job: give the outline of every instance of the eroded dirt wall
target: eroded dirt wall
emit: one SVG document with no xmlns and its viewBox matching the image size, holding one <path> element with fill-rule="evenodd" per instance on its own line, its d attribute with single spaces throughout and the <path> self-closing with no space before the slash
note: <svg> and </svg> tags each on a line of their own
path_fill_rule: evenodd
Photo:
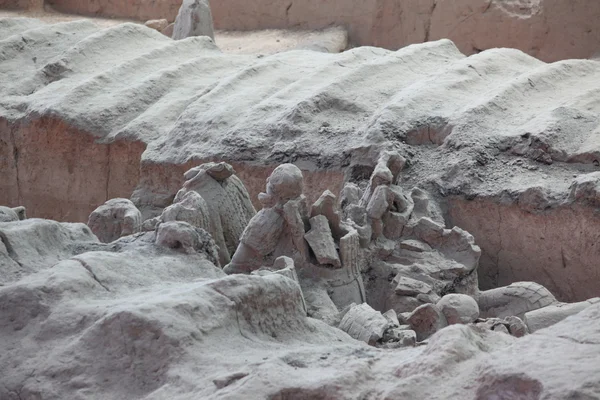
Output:
<svg viewBox="0 0 600 400">
<path fill-rule="evenodd" d="M 450 219 L 450 224 L 459 226 L 474 235 L 476 242 L 483 250 L 479 270 L 480 287 L 484 289 L 507 285 L 516 281 L 534 281 L 544 285 L 562 301 L 581 301 L 598 295 L 598 283 L 600 279 L 600 212 L 582 205 L 570 205 L 552 209 L 542 213 L 531 213 L 523 210 L 516 205 L 500 205 L 492 199 L 485 199 L 469 201 L 457 197 L 449 200 L 448 212 Z"/>
<path fill-rule="evenodd" d="M 61 12 L 97 16 L 144 20 L 167 18 L 170 21 L 174 21 L 183 0 L 45 0 L 46 4 L 50 5 L 56 10 Z"/>
<path fill-rule="evenodd" d="M 0 204 L 12 206 L 21 205 L 25 206 L 29 217 L 49 218 L 64 221 L 86 222 L 91 211 L 108 199 L 118 197 L 129 197 L 138 181 L 140 157 L 145 148 L 144 144 L 137 142 L 118 141 L 110 144 L 98 144 L 93 136 L 73 128 L 61 121 L 47 118 L 10 124 L 5 120 L 0 120 L 0 169 L 5 173 L 0 183 Z"/>
<path fill-rule="evenodd" d="M 277 28 L 288 29 L 319 29 L 334 25 L 344 26 L 348 30 L 349 40 L 353 45 L 374 46 L 395 50 L 407 45 L 445 38 L 452 40 L 462 52 L 469 55 L 488 49 L 498 47 L 516 48 L 547 62 L 573 58 L 588 58 L 600 53 L 600 28 L 597 23 L 600 18 L 600 2 L 593 0 L 539 0 L 535 1 L 521 0 L 510 1 L 498 0 L 297 0 L 282 1 L 262 0 L 212 0 L 211 5 L 215 28 L 227 30 L 251 30 Z M 53 8 L 64 12 L 144 20 L 162 18 L 174 21 L 182 0 L 46 0 Z M 28 0 L 4 0 L 4 1 L 24 3 Z"/>
</svg>

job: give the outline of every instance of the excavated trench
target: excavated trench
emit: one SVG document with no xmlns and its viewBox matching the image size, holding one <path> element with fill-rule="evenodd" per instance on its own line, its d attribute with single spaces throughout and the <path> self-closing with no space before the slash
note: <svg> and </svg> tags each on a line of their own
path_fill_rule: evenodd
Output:
<svg viewBox="0 0 600 400">
<path fill-rule="evenodd" d="M 60 120 L 45 117 L 11 123 L 5 119 L 0 119 L 0 168 L 6 173 L 0 184 L 0 204 L 11 206 L 25 205 L 29 216 L 73 222 L 86 222 L 91 211 L 109 199 L 119 197 L 132 198 L 147 217 L 154 216 L 164 207 L 168 206 L 184 182 L 183 173 L 192 167 L 211 160 L 196 160 L 181 164 L 154 163 L 140 161 L 146 145 L 142 143 L 119 140 L 109 144 L 98 143 L 93 135 L 79 130 Z M 479 271 L 480 288 L 485 289 L 503 286 L 516 281 L 535 281 L 548 287 L 560 300 L 572 302 L 584 300 L 597 295 L 597 283 L 600 278 L 597 261 L 600 257 L 599 235 L 600 213 L 584 204 L 571 204 L 536 213 L 527 212 L 516 205 L 505 205 L 491 198 L 466 199 L 462 196 L 447 197 L 447 223 L 449 227 L 457 225 L 471 233 L 482 250 Z M 314 202 L 326 189 L 338 194 L 346 178 L 368 176 L 372 170 L 366 166 L 354 165 L 347 174 L 341 170 L 305 171 L 305 192 L 310 202 Z M 265 189 L 265 180 L 277 165 L 256 165 L 232 162 L 235 170 L 248 189 L 256 208 L 261 208 L 256 196 Z"/>
</svg>

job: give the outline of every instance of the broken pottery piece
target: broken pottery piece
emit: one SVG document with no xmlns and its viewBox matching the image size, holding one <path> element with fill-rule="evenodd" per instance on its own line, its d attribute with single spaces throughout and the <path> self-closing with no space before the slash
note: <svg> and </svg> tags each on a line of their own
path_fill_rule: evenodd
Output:
<svg viewBox="0 0 600 400">
<path fill-rule="evenodd" d="M 400 248 L 404 250 L 412 251 L 417 252 L 424 252 L 431 251 L 431 247 L 425 243 L 421 242 L 417 240 L 403 240 L 400 244 Z"/>
<path fill-rule="evenodd" d="M 593 298 L 582 302 L 574 303 L 563 303 L 551 305 L 524 313 L 524 321 L 531 333 L 536 331 L 553 325 L 570 316 L 580 312 L 592 305 L 600 302 L 600 298 Z"/>
<path fill-rule="evenodd" d="M 480 292 L 478 296 L 478 301 L 481 318 L 488 318 L 493 317 L 502 318 L 510 316 L 517 316 L 521 319 L 527 312 L 545 307 L 558 303 L 555 297 L 543 286 L 534 282 L 516 282 L 504 287 L 501 287 Z"/>
<path fill-rule="evenodd" d="M 339 258 L 331 232 L 327 218 L 323 215 L 319 215 L 310 219 L 311 230 L 304 235 L 304 237 L 313 251 L 319 264 L 326 265 L 331 265 L 335 268 L 341 268 L 341 262 Z"/>
<path fill-rule="evenodd" d="M 406 296 L 416 296 L 420 294 L 426 294 L 432 292 L 432 287 L 424 282 L 404 276 L 398 275 L 394 279 L 393 283 L 397 283 L 395 290 L 395 294 Z"/>
<path fill-rule="evenodd" d="M 148 20 L 143 24 L 147 27 L 158 31 L 161 32 L 165 30 L 169 24 L 167 20 L 165 19 L 157 19 L 153 20 Z"/>
</svg>

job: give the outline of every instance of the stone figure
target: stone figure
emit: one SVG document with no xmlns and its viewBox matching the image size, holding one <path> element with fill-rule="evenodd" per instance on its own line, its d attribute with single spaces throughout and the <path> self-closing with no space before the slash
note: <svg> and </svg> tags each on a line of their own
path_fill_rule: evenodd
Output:
<svg viewBox="0 0 600 400">
<path fill-rule="evenodd" d="M 89 217 L 87 225 L 102 243 L 109 243 L 121 237 L 133 234 L 141 231 L 142 223 L 142 218 L 141 213 L 130 200 L 122 198 L 115 198 L 107 201 L 92 212 Z"/>
</svg>

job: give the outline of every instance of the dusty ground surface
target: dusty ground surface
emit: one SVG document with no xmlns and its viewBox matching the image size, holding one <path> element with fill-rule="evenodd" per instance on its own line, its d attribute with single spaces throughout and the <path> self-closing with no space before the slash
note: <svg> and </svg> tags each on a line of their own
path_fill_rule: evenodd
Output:
<svg viewBox="0 0 600 400">
<path fill-rule="evenodd" d="M 225 52 L 235 54 L 271 54 L 292 49 L 308 47 L 322 43 L 340 51 L 346 47 L 346 40 L 345 33 L 339 29 L 309 30 L 266 29 L 254 31 L 230 31 L 216 30 L 215 35 L 215 40 L 218 47 Z M 89 20 L 100 27 L 110 27 L 127 22 L 140 24 L 139 21 L 125 19 L 90 17 L 60 13 L 46 6 L 46 10 L 0 10 L 0 18 L 9 18 L 22 17 L 35 18 L 48 23 L 55 23 L 82 20 Z"/>
</svg>

